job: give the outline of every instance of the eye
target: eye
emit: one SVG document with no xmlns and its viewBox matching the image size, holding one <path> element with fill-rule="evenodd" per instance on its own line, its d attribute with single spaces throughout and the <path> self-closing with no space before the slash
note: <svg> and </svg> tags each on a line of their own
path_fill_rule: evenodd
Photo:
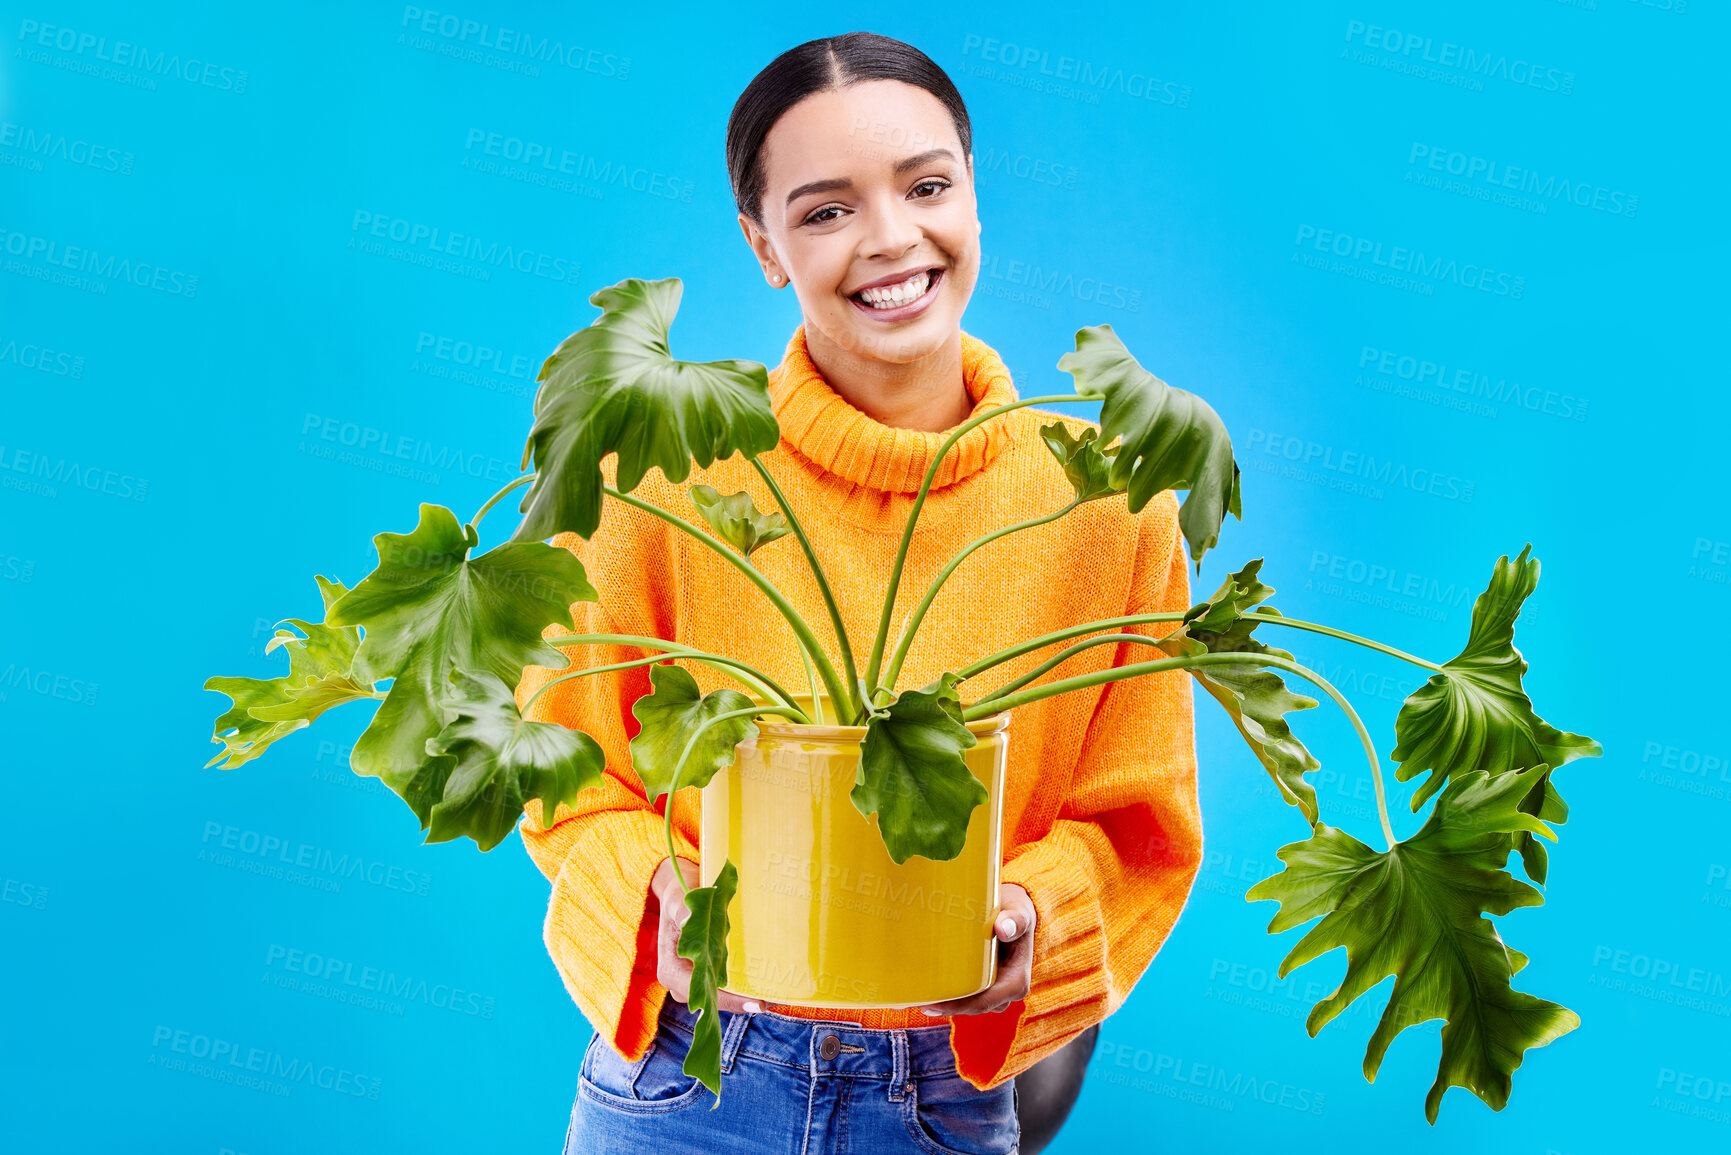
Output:
<svg viewBox="0 0 1731 1155">
<path fill-rule="evenodd" d="M 828 224 L 836 218 L 828 217 L 822 215 L 828 213 L 838 213 L 842 211 L 841 207 L 836 205 L 827 205 L 815 211 L 804 219 L 803 224 Z"/>
<path fill-rule="evenodd" d="M 913 188 L 913 194 L 918 194 L 921 189 L 932 188 L 932 192 L 924 196 L 917 197 L 917 199 L 930 199 L 951 186 L 948 181 L 937 178 L 933 178 L 922 181 Z"/>
</svg>

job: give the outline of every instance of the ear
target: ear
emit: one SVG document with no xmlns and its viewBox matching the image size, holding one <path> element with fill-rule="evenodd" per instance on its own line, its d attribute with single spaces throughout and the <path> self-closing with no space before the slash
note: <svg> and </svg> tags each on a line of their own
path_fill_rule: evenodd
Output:
<svg viewBox="0 0 1731 1155">
<path fill-rule="evenodd" d="M 745 214 L 738 214 L 737 218 L 746 241 L 762 268 L 766 280 L 772 287 L 779 288 L 789 283 L 789 275 L 776 256 L 770 238 Z"/>
</svg>

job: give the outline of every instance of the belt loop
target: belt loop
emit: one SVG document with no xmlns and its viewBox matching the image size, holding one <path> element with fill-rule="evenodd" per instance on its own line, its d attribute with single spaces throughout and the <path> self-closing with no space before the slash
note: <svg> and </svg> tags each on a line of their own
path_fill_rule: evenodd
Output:
<svg viewBox="0 0 1731 1155">
<path fill-rule="evenodd" d="M 909 1079 L 908 1035 L 905 1029 L 895 1029 L 890 1032 L 892 1056 L 892 1070 L 889 1083 L 889 1102 L 901 1102 L 905 1097 L 905 1086 Z"/>
<path fill-rule="evenodd" d="M 724 1073 L 731 1073 L 735 1059 L 752 1016 L 751 1011 L 729 1014 L 721 1045 L 721 1063 L 720 1070 Z"/>
</svg>

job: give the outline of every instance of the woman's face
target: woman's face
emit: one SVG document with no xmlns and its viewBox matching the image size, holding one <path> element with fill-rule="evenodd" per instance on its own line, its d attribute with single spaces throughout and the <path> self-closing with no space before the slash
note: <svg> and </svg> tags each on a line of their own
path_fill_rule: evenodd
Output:
<svg viewBox="0 0 1731 1155">
<path fill-rule="evenodd" d="M 788 109 L 770 130 L 760 155 L 765 177 L 762 230 L 742 214 L 740 223 L 772 286 L 792 283 L 810 336 L 867 358 L 904 363 L 938 352 L 955 335 L 978 276 L 980 230 L 970 164 L 948 111 L 931 92 L 899 81 L 873 80 L 811 95 Z"/>
</svg>

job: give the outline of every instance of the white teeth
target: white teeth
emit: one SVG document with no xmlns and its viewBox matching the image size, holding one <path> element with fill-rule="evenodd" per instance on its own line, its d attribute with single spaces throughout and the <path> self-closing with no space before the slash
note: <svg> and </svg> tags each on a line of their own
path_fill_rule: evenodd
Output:
<svg viewBox="0 0 1731 1155">
<path fill-rule="evenodd" d="M 874 308 L 889 309 L 905 305 L 923 296 L 930 288 L 930 273 L 922 270 L 905 281 L 895 285 L 869 288 L 860 291 L 859 296 L 866 303 Z"/>
</svg>

